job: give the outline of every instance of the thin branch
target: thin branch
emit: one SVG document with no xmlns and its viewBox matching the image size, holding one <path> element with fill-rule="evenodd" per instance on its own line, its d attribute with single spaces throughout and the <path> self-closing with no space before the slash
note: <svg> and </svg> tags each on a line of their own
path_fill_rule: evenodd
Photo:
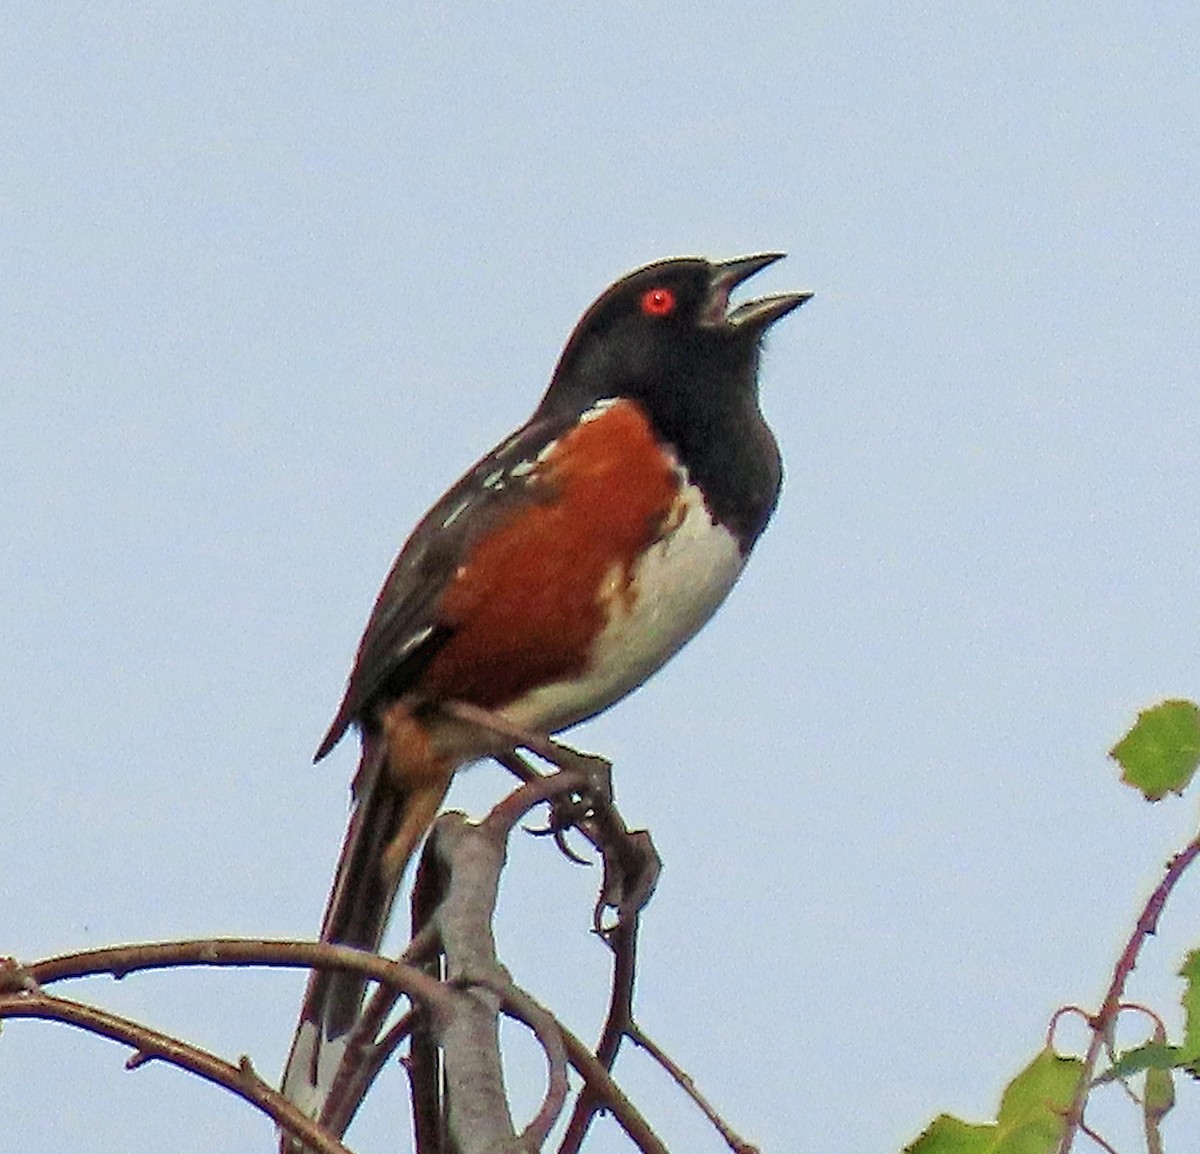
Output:
<svg viewBox="0 0 1200 1154">
<path fill-rule="evenodd" d="M 1077 1132 L 1083 1128 L 1090 1138 L 1094 1136 L 1083 1127 L 1084 1112 L 1095 1075 L 1095 1070 L 1121 1008 L 1125 985 L 1136 966 L 1142 948 L 1148 938 L 1156 933 L 1159 919 L 1166 902 L 1187 869 L 1200 854 L 1199 836 L 1169 861 L 1162 879 L 1143 907 L 1130 937 L 1118 960 L 1099 1012 L 1087 1019 L 1093 1035 L 1084 1058 L 1078 1089 L 1066 1114 L 1066 1123 L 1057 1154 L 1069 1154 Z"/>
<path fill-rule="evenodd" d="M 331 943 L 241 939 L 206 939 L 121 946 L 57 956 L 24 966 L 0 958 L 0 1015 L 60 1020 L 134 1047 L 128 1068 L 163 1060 L 236 1092 L 318 1154 L 349 1154 L 339 1139 L 386 1061 L 406 1037 L 411 1038 L 409 1067 L 419 1154 L 443 1154 L 449 1142 L 458 1154 L 510 1148 L 539 1149 L 547 1140 L 569 1096 L 568 1064 L 578 1071 L 584 1083 L 560 1150 L 567 1154 L 577 1151 L 596 1112 L 607 1110 L 643 1154 L 668 1154 L 650 1126 L 613 1080 L 610 1072 L 625 1036 L 649 1051 L 693 1099 L 737 1154 L 757 1154 L 722 1122 L 683 1071 L 634 1025 L 632 1009 L 639 914 L 652 894 L 661 864 L 647 832 L 629 830 L 614 806 L 608 762 L 512 726 L 489 712 L 455 704 L 448 711 L 509 741 L 513 748 L 496 756 L 526 783 L 499 802 L 481 823 L 469 823 L 462 814 L 443 814 L 429 839 L 414 888 L 414 937 L 399 962 Z M 108 1012 L 42 993 L 43 985 L 101 974 L 122 978 L 131 972 L 185 966 L 259 966 L 353 971 L 378 982 L 353 1033 L 319 1124 L 261 1080 L 244 1057 L 240 1069 L 206 1052 Z M 597 1053 L 593 1054 L 546 1009 L 515 985 L 496 955 L 492 929 L 500 875 L 512 831 L 531 809 L 550 803 L 551 829 L 564 852 L 563 834 L 574 827 L 599 850 L 605 871 L 592 925 L 614 954 L 610 1004 Z M 498 1031 L 500 1011 L 530 1027 L 547 1057 L 547 1084 L 541 1107 L 519 1137 L 514 1132 L 504 1091 Z M 515 751 L 519 744 L 559 768 L 553 775 L 538 772 Z M 380 1036 L 401 995 L 414 1006 Z"/>
<path fill-rule="evenodd" d="M 439 979 L 412 964 L 392 961 L 352 947 L 328 943 L 230 939 L 204 939 L 178 942 L 146 943 L 61 955 L 22 967 L 12 963 L 0 972 L 0 989 L 38 987 L 60 981 L 107 973 L 119 979 L 132 972 L 186 966 L 259 966 L 293 968 L 325 967 L 352 970 L 373 979 L 391 991 L 402 993 L 437 1016 L 454 1013 L 455 996 Z M 365 1076 L 338 1093 L 337 1113 L 321 1119 L 321 1132 L 342 1134 L 399 1037 L 389 1033 L 390 1044 L 380 1055 L 370 1057 Z M 420 936 L 410 947 L 411 956 L 419 956 L 430 949 L 429 936 Z"/>
<path fill-rule="evenodd" d="M 1118 1150 L 1105 1139 L 1096 1131 L 1081 1120 L 1079 1124 L 1080 1130 L 1103 1150 L 1107 1154 L 1119 1154 Z"/>
<path fill-rule="evenodd" d="M 612 1070 L 622 1041 L 633 1024 L 632 1003 L 636 970 L 636 956 L 638 921 L 636 917 L 618 924 L 604 937 L 613 954 L 613 972 L 609 1007 L 596 1050 L 596 1060 L 606 1072 Z M 558 1154 L 578 1154 L 595 1113 L 604 1105 L 604 1100 L 590 1082 L 578 1096 L 562 1141 L 558 1148 Z"/>
<path fill-rule="evenodd" d="M 324 967 L 346 969 L 364 974 L 392 991 L 399 991 L 438 1016 L 454 1012 L 454 996 L 439 979 L 410 964 L 391 961 L 355 948 L 335 944 L 269 940 L 205 939 L 179 942 L 152 943 L 108 948 L 59 956 L 21 967 L 10 965 L 7 974 L 0 970 L 0 989 L 31 983 L 35 986 L 107 973 L 119 978 L 136 971 L 185 966 L 261 966 L 295 968 Z M 322 1118 L 322 1132 L 343 1134 L 367 1090 L 400 1037 L 391 1032 L 386 1050 L 370 1058 L 364 1076 L 339 1094 L 337 1117 Z M 426 935 L 415 940 L 409 950 L 417 957 L 430 949 L 430 939 Z"/>
<path fill-rule="evenodd" d="M 668 1074 L 672 1079 L 692 1100 L 719 1133 L 734 1154 L 759 1154 L 758 1148 L 741 1137 L 727 1124 L 698 1089 L 693 1078 L 688 1074 L 638 1026 L 634 1023 L 626 1033 L 631 1041 L 646 1051 Z"/>
<path fill-rule="evenodd" d="M 151 1061 L 163 1061 L 232 1092 L 264 1113 L 278 1125 L 292 1133 L 318 1154 L 351 1154 L 345 1146 L 259 1077 L 246 1057 L 237 1067 L 206 1051 L 144 1026 L 130 1019 L 68 999 L 37 993 L 0 994 L 0 1018 L 22 1018 L 58 1021 L 131 1047 L 135 1052 L 125 1065 L 133 1070 Z"/>
<path fill-rule="evenodd" d="M 584 1042 L 560 1024 L 560 1028 L 571 1064 L 584 1080 L 586 1091 L 609 1112 L 631 1140 L 643 1154 L 670 1154 L 654 1132 L 646 1119 L 615 1082 L 609 1072 Z"/>
<path fill-rule="evenodd" d="M 354 1090 L 360 1101 L 366 1094 L 382 1069 L 397 1048 L 414 1033 L 417 1023 L 423 1018 L 420 1010 L 410 1010 L 401 1016 L 378 1041 L 367 1056 L 366 1064 L 360 1077 L 361 1089 Z"/>
<path fill-rule="evenodd" d="M 198 939 L 182 941 L 134 944 L 61 955 L 28 964 L 20 968 L 32 981 L 43 987 L 59 981 L 108 973 L 119 979 L 138 971 L 191 966 L 225 967 L 250 966 L 289 968 L 326 968 L 348 970 L 362 974 L 403 993 L 419 1003 L 434 1007 L 445 1004 L 446 992 L 442 984 L 414 966 L 389 960 L 356 948 L 329 943 L 260 939 Z"/>
</svg>

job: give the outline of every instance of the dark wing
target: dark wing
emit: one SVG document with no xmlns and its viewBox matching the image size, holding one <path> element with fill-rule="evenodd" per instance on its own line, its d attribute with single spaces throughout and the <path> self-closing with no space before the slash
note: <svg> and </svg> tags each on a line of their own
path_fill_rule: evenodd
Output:
<svg viewBox="0 0 1200 1154">
<path fill-rule="evenodd" d="M 539 453 L 574 422 L 571 415 L 537 416 L 481 459 L 429 511 L 410 536 L 393 565 L 378 596 L 362 638 L 343 701 L 313 760 L 320 760 L 332 749 L 352 723 L 365 719 L 374 704 L 402 696 L 452 634 L 452 626 L 438 617 L 443 593 L 473 543 L 518 504 L 540 499 L 534 466 Z"/>
</svg>

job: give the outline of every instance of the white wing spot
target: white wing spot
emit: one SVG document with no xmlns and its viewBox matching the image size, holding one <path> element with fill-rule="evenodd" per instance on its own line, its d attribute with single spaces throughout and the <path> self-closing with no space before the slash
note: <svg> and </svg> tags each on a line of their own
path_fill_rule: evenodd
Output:
<svg viewBox="0 0 1200 1154">
<path fill-rule="evenodd" d="M 416 649 L 428 639 L 434 633 L 434 626 L 428 625 L 411 636 L 406 642 L 400 652 L 402 655 L 408 653 Z"/>
<path fill-rule="evenodd" d="M 500 468 L 487 475 L 482 482 L 483 487 L 490 489 L 500 487 L 504 478 L 505 470 Z"/>
<path fill-rule="evenodd" d="M 469 496 L 458 503 L 443 520 L 442 527 L 447 528 L 465 512 L 471 503 Z"/>
<path fill-rule="evenodd" d="M 531 470 L 551 457 L 554 454 L 559 440 L 555 439 L 549 442 L 540 450 L 531 466 Z"/>
<path fill-rule="evenodd" d="M 619 398 L 613 397 L 608 397 L 597 400 L 593 406 L 583 412 L 578 419 L 579 424 L 585 424 L 597 419 L 619 402 Z"/>
</svg>

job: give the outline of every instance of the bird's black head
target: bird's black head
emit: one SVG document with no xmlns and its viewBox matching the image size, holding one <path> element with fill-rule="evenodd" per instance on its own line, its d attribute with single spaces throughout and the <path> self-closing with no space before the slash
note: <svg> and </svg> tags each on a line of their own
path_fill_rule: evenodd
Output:
<svg viewBox="0 0 1200 1154">
<path fill-rule="evenodd" d="M 608 288 L 581 318 L 562 353 L 550 385 L 534 417 L 570 419 L 604 398 L 631 398 L 642 407 L 662 441 L 672 445 L 694 479 L 703 483 L 714 514 L 735 527 L 747 543 L 760 532 L 777 498 L 781 476 L 778 448 L 758 408 L 757 374 L 762 336 L 769 326 L 804 303 L 813 294 L 801 292 L 761 297 L 729 308 L 729 295 L 739 284 L 784 256 L 778 252 L 716 262 L 691 257 L 663 260 L 634 271 Z"/>
<path fill-rule="evenodd" d="M 698 258 L 679 258 L 660 261 L 634 271 L 611 285 L 582 316 L 565 347 L 538 412 L 579 411 L 602 397 L 632 397 L 641 403 L 668 439 L 676 440 L 678 422 L 703 421 L 705 412 L 719 413 L 729 405 L 756 404 L 758 355 L 762 336 L 767 327 L 809 299 L 812 293 L 791 293 L 760 298 L 729 308 L 729 295 L 735 287 L 784 255 L 774 252 L 717 263 Z"/>
</svg>

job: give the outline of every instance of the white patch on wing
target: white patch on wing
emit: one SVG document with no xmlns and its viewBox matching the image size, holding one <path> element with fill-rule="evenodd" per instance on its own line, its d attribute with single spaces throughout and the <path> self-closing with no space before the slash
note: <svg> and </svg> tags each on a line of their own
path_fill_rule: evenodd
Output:
<svg viewBox="0 0 1200 1154">
<path fill-rule="evenodd" d="M 486 489 L 497 490 L 503 488 L 508 481 L 525 477 L 536 472 L 538 467 L 553 456 L 558 446 L 557 438 L 543 445 L 535 457 L 522 459 L 507 468 L 501 467 L 490 472 L 480 480 L 480 486 Z M 586 424 L 597 419 L 619 402 L 619 398 L 610 397 L 598 400 L 578 417 L 578 424 Z M 472 500 L 469 496 L 453 508 L 443 519 L 442 527 L 447 528 L 469 508 Z M 496 451 L 496 455 L 501 456 L 516 443 L 519 437 L 513 436 Z"/>
<path fill-rule="evenodd" d="M 433 634 L 435 627 L 431 625 L 426 625 L 413 634 L 409 635 L 400 647 L 393 653 L 393 659 L 399 660 L 416 649 Z"/>
<path fill-rule="evenodd" d="M 598 400 L 578 417 L 578 423 L 582 425 L 595 420 L 602 416 L 618 402 L 620 398 L 614 397 L 606 397 Z"/>
<path fill-rule="evenodd" d="M 442 522 L 442 527 L 447 528 L 465 512 L 471 504 L 471 498 L 467 497 L 460 501 L 444 518 Z"/>
<path fill-rule="evenodd" d="M 636 688 L 676 653 L 709 619 L 735 584 L 744 563 L 736 538 L 709 515 L 700 492 L 684 476 L 681 490 L 668 517 L 666 530 L 634 566 L 631 586 L 618 568 L 607 575 L 598 594 L 608 613 L 608 623 L 595 644 L 589 670 L 580 680 L 557 682 L 538 688 L 503 710 L 504 715 L 523 728 L 553 732 L 593 716 Z"/>
<path fill-rule="evenodd" d="M 507 476 L 511 478 L 520 478 L 534 473 L 540 465 L 553 456 L 557 449 L 559 441 L 555 438 L 546 443 L 533 458 L 526 458 L 507 468 Z M 587 411 L 592 414 L 592 409 Z M 595 413 L 590 419 L 594 419 Z"/>
</svg>

